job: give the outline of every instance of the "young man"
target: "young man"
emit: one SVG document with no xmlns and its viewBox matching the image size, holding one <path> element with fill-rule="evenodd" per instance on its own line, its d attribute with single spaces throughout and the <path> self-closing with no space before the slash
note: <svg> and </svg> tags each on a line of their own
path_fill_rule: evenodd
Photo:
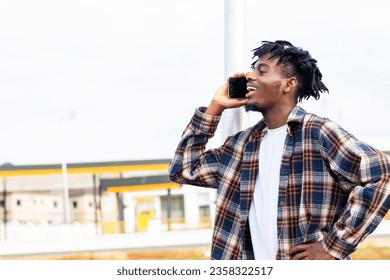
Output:
<svg viewBox="0 0 390 280">
<path fill-rule="evenodd" d="M 296 103 L 310 97 L 319 98 L 321 92 L 327 91 L 316 63 L 309 53 L 285 41 L 265 42 L 253 52 L 257 60 L 253 65 L 253 71 L 246 73 L 248 93 L 245 100 L 228 99 L 227 84 L 220 86 L 208 107 L 197 109 L 190 123 L 185 130 L 169 169 L 171 180 L 181 183 L 216 188 L 218 196 L 211 255 L 211 259 L 346 259 L 366 236 L 374 231 L 390 207 L 390 159 L 384 154 L 362 142 L 330 120 L 306 112 Z M 260 111 L 264 117 L 256 125 L 231 137 L 218 149 L 205 151 L 206 142 L 213 136 L 223 110 L 243 106 L 248 110 Z"/>
</svg>

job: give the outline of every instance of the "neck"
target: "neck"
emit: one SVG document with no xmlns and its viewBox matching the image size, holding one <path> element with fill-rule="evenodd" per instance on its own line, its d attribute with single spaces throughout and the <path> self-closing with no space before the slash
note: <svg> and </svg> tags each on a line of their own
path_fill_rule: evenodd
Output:
<svg viewBox="0 0 390 280">
<path fill-rule="evenodd" d="M 287 122 L 288 117 L 290 113 L 295 106 L 296 105 L 292 106 L 278 108 L 277 110 L 267 110 L 262 112 L 267 128 L 272 129 L 278 128 L 286 124 Z"/>
</svg>

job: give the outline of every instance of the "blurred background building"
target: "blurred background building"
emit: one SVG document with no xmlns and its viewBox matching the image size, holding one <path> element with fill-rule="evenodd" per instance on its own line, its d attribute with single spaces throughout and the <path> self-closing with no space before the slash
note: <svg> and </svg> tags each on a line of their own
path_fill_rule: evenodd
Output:
<svg viewBox="0 0 390 280">
<path fill-rule="evenodd" d="M 127 233 L 153 231 L 167 231 L 189 229 L 212 228 L 216 190 L 179 185 L 170 181 L 167 175 L 169 160 L 163 160 L 75 163 L 64 164 L 15 166 L 11 164 L 3 164 L 0 168 L 0 217 L 1 221 L 0 234 L 1 239 L 40 238 L 47 236 L 62 234 L 69 235 L 70 228 L 73 234 L 86 235 L 90 236 L 98 234 Z"/>
</svg>

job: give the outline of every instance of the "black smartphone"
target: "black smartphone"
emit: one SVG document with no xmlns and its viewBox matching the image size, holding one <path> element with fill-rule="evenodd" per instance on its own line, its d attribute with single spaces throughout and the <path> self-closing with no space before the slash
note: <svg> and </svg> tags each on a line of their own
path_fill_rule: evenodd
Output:
<svg viewBox="0 0 390 280">
<path fill-rule="evenodd" d="M 245 77 L 232 77 L 228 79 L 228 94 L 229 98 L 234 99 L 240 99 L 245 98 L 246 94 L 248 93 L 247 88 L 247 81 Z"/>
</svg>

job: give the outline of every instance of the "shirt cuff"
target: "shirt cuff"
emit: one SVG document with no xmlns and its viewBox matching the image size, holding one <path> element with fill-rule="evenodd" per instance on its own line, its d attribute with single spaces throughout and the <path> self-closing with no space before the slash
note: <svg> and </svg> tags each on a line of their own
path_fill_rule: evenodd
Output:
<svg viewBox="0 0 390 280">
<path fill-rule="evenodd" d="M 322 245 L 325 251 L 326 251 L 330 254 L 337 259 L 344 260 L 342 259 L 347 259 L 350 254 L 356 250 L 356 246 L 352 244 L 346 242 L 338 237 L 335 232 L 332 232 L 323 239 Z"/>
<path fill-rule="evenodd" d="M 205 112 L 207 108 L 205 107 L 200 107 L 195 110 L 195 113 L 191 121 L 193 128 L 197 131 L 201 132 L 202 134 L 206 134 L 213 135 L 215 132 L 219 123 L 221 116 L 214 116 L 205 114 Z"/>
</svg>

